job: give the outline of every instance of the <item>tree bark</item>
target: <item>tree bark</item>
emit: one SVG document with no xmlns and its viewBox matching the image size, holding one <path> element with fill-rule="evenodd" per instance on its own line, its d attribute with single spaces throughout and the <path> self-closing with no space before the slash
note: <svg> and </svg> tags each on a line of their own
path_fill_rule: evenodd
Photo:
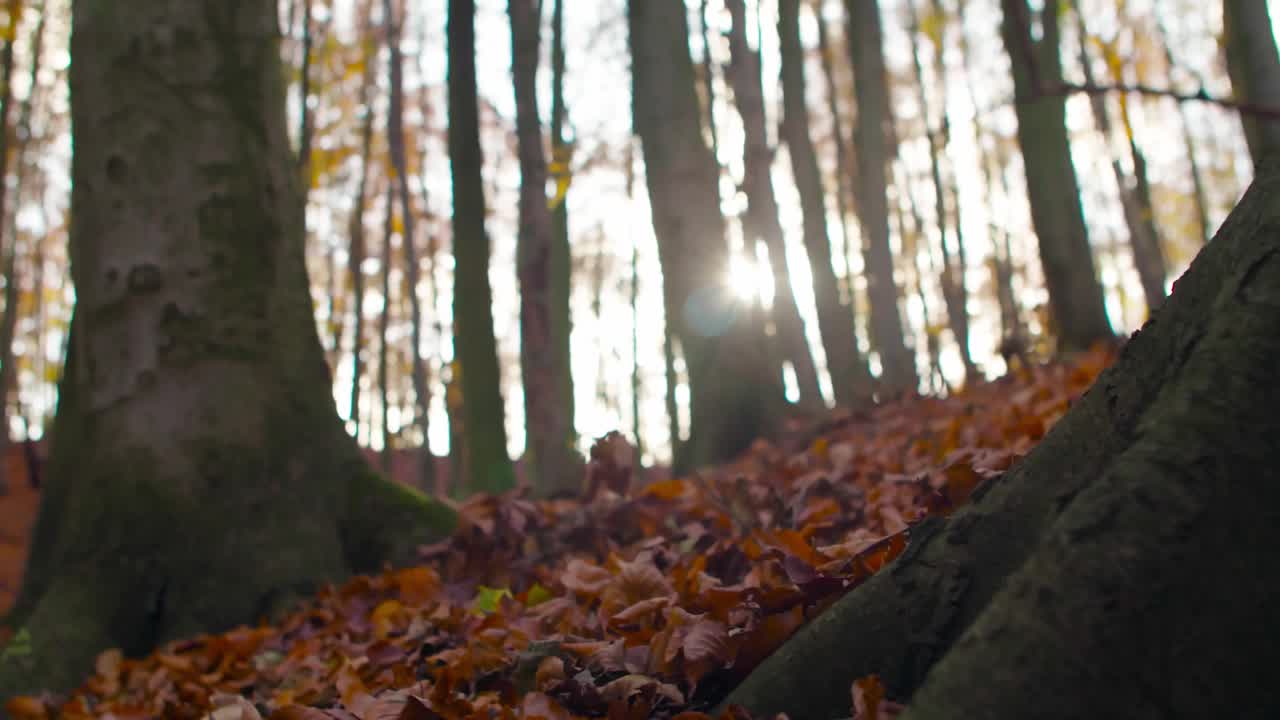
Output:
<svg viewBox="0 0 1280 720">
<path fill-rule="evenodd" d="M 1031 14 L 1026 0 L 1003 0 L 1002 37 L 1011 60 L 1015 90 L 1019 145 L 1023 154 L 1028 196 L 1048 293 L 1051 316 L 1055 324 L 1061 350 L 1078 350 L 1112 337 L 1081 206 L 1080 193 L 1065 124 L 1065 97 L 1043 91 L 1063 81 L 1059 50 L 1059 0 L 1048 0 L 1039 15 L 1043 33 L 1039 41 L 1031 38 Z"/>
<path fill-rule="evenodd" d="M 566 337 L 567 311 L 563 316 L 553 308 L 556 291 L 553 285 L 555 255 L 552 219 L 546 196 L 547 168 L 537 101 L 537 72 L 539 63 L 540 23 L 537 0 L 509 0 L 508 9 L 511 27 L 512 59 L 519 163 L 521 172 L 517 274 L 520 288 L 521 365 L 527 438 L 524 467 L 528 484 L 539 494 L 546 496 L 581 489 L 580 460 L 575 450 L 572 410 L 567 404 L 568 355 L 557 340 Z"/>
<path fill-rule="evenodd" d="M 820 171 L 810 132 L 810 120 L 806 98 L 806 82 L 799 20 L 800 0 L 779 0 L 778 32 L 780 40 L 783 107 L 782 135 L 787 144 L 793 173 L 800 198 L 803 221 L 803 237 L 812 275 L 818 321 L 835 400 L 839 404 L 849 407 L 867 402 L 871 395 L 871 377 L 865 361 L 857 347 L 852 306 L 842 302 L 839 284 L 836 277 L 827 225 L 825 195 Z"/>
<path fill-rule="evenodd" d="M 1280 476 L 1272 457 L 1280 432 L 1274 408 L 1280 397 L 1275 357 L 1280 351 L 1280 161 L 1263 165 L 1255 182 L 1161 307 L 1109 368 L 1025 459 L 978 491 L 970 504 L 947 519 L 929 519 L 911 529 L 911 543 L 900 558 L 816 618 L 755 671 L 729 698 L 758 713 L 785 711 L 794 717 L 837 717 L 848 713 L 850 680 L 880 672 L 893 698 L 911 700 L 906 718 L 1041 717 L 1205 717 L 1230 707 L 1243 717 L 1269 717 L 1280 711 L 1280 693 L 1268 674 L 1279 659 L 1280 614 L 1272 601 L 1280 587 L 1273 550 L 1280 537 Z"/>
<path fill-rule="evenodd" d="M 915 391 L 919 385 L 914 356 L 906 343 L 889 240 L 889 219 L 886 168 L 890 160 L 888 137 L 892 111 L 882 45 L 883 41 L 878 0 L 845 0 L 848 42 L 854 71 L 858 113 L 854 136 L 857 164 L 857 203 L 862 222 L 872 345 L 881 360 L 881 388 L 890 393 Z"/>
<path fill-rule="evenodd" d="M 786 243 L 779 219 L 777 202 L 772 180 L 774 150 L 769 143 L 759 54 L 748 46 L 746 30 L 746 8 L 744 0 L 725 0 L 732 19 L 729 37 L 731 60 L 727 73 L 744 130 L 743 155 L 744 165 L 742 186 L 749 204 L 742 223 L 746 254 L 754 255 L 756 241 L 763 241 L 767 250 L 775 287 L 772 309 L 772 318 L 776 328 L 777 370 L 781 379 L 782 361 L 791 361 L 796 374 L 800 404 L 815 408 L 824 407 L 815 361 L 807 341 L 804 322 L 798 310 L 796 291 L 792 284 L 786 250 Z"/>
<path fill-rule="evenodd" d="M 71 50 L 78 59 L 69 70 L 73 127 L 71 265 L 78 298 L 67 367 L 62 381 L 46 495 L 38 519 L 20 615 L 32 651 L 0 657 L 0 698 L 22 691 L 65 688 L 83 677 L 98 651 L 115 646 L 137 655 L 168 639 L 221 630 L 285 609 L 326 582 L 411 558 L 417 545 L 438 538 L 455 523 L 450 510 L 373 475 L 336 415 L 327 366 L 316 328 L 303 255 L 304 234 L 296 168 L 287 135 L 276 3 L 132 1 L 127 12 L 107 0 L 76 0 Z M 138 70 L 137 52 L 147 54 L 146 72 Z"/>
<path fill-rule="evenodd" d="M 449 0 L 447 33 L 448 55 L 448 136 L 453 192 L 452 230 L 455 261 L 455 290 L 453 304 L 455 355 L 460 370 L 468 471 L 466 484 L 459 492 L 502 492 L 515 486 L 515 476 L 508 450 L 492 311 L 492 293 L 489 277 L 490 239 L 485 228 L 485 201 L 482 174 L 483 161 L 479 133 L 479 107 L 475 60 L 475 0 Z"/>
<path fill-rule="evenodd" d="M 1228 71 L 1237 100 L 1246 103 L 1280 109 L 1280 59 L 1275 42 L 1271 17 L 1266 3 L 1255 0 L 1223 0 L 1224 47 L 1226 51 Z M 1256 169 L 1264 158 L 1280 149 L 1280 121 L 1242 113 L 1241 120 L 1250 154 Z"/>
<path fill-rule="evenodd" d="M 723 281 L 728 268 L 729 253 L 718 188 L 719 169 L 703 138 L 683 3 L 678 0 L 632 0 L 628 5 L 629 40 L 633 62 L 633 115 L 636 132 L 641 138 L 654 225 L 663 273 L 666 318 L 680 342 L 688 371 L 692 413 L 689 437 L 682 451 L 683 470 L 732 458 L 756 438 L 772 434 L 783 400 L 778 374 L 759 350 L 762 342 L 754 306 L 735 302 Z"/>
</svg>

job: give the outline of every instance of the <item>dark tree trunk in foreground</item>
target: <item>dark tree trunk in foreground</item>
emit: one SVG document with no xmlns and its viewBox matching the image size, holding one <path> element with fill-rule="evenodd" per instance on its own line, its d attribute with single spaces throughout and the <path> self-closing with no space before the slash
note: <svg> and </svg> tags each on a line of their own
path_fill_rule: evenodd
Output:
<svg viewBox="0 0 1280 720">
<path fill-rule="evenodd" d="M 1089 242 L 1065 122 L 1065 97 L 1045 92 L 1063 81 L 1059 50 L 1059 0 L 1048 0 L 1039 15 L 1042 33 L 1039 39 L 1032 38 L 1031 12 L 1026 0 L 1002 0 L 1003 16 L 1001 28 L 1014 79 L 1019 145 L 1023 153 L 1028 198 L 1049 297 L 1049 305 L 1061 350 L 1081 350 L 1098 341 L 1110 338 L 1112 334 Z"/>
<path fill-rule="evenodd" d="M 890 161 L 889 130 L 892 110 L 884 57 L 879 5 L 877 0 L 846 0 L 847 40 L 854 70 L 858 115 L 854 136 L 857 171 L 856 199 L 863 229 L 867 287 L 870 310 L 870 332 L 872 348 L 878 353 L 881 365 L 880 382 L 886 392 L 915 391 L 918 383 L 914 356 L 905 341 L 903 320 L 898 306 L 899 292 L 894 276 L 894 265 L 889 243 L 889 214 L 887 196 L 887 166 Z"/>
<path fill-rule="evenodd" d="M 773 149 L 769 144 L 759 54 L 748 45 L 746 6 L 744 0 L 727 0 L 726 5 L 732 18 L 729 36 L 731 60 L 727 75 L 733 89 L 734 103 L 741 117 L 744 134 L 742 187 L 749 203 L 742 223 L 746 252 L 753 256 L 757 240 L 763 241 L 767 250 L 775 287 L 771 317 L 776 327 L 775 341 L 778 351 L 774 359 L 781 379 L 782 361 L 790 361 L 796 374 L 800 404 L 814 409 L 824 406 L 815 362 L 806 337 L 804 321 L 799 312 L 786 254 L 786 242 L 780 222 L 777 200 L 772 181 Z"/>
<path fill-rule="evenodd" d="M 1272 108 L 1280 108 L 1280 59 L 1275 42 L 1271 16 L 1266 2 L 1258 0 L 1223 0 L 1224 47 L 1226 51 L 1228 69 L 1236 99 L 1245 103 Z M 1280 150 L 1280 120 L 1248 114 L 1240 114 L 1250 154 L 1256 168 L 1266 156 Z"/>
<path fill-rule="evenodd" d="M 455 261 L 454 328 L 456 368 L 460 375 L 468 470 L 466 487 L 454 489 L 464 495 L 473 492 L 501 492 L 515 486 L 515 477 L 508 451 L 492 312 L 492 292 L 489 280 L 490 241 L 485 226 L 485 206 L 479 126 L 479 106 L 475 59 L 475 0 L 448 0 L 448 137 L 453 193 L 452 231 Z"/>
<path fill-rule="evenodd" d="M 703 138 L 683 2 L 679 0 L 632 0 L 628 5 L 629 38 L 632 58 L 634 126 L 641 140 L 664 285 L 666 320 L 678 339 L 688 371 L 691 408 L 690 432 L 677 463 L 681 470 L 729 459 L 748 447 L 755 438 L 772 434 L 783 400 L 781 384 L 761 346 L 755 307 L 735 300 L 725 281 L 729 258 L 725 224 L 719 208 L 718 167 Z"/>
<path fill-rule="evenodd" d="M 536 81 L 539 62 L 540 22 L 537 0 L 509 0 L 508 9 L 511 26 L 514 87 L 519 161 L 521 173 L 517 274 L 520 288 L 521 365 L 526 426 L 525 470 L 530 485 L 540 496 L 581 489 L 580 460 L 574 448 L 575 438 L 568 380 L 569 358 L 558 340 L 567 337 L 567 308 L 555 308 L 553 280 L 556 258 L 553 227 L 546 194 L 547 169 L 537 102 Z"/>
<path fill-rule="evenodd" d="M 1280 712 L 1280 688 L 1271 677 L 1280 657 L 1279 574 L 1273 553 L 1280 540 L 1280 469 L 1273 456 L 1280 439 L 1280 375 L 1280 162 L 1270 162 L 1161 307 L 1127 345 L 1117 362 L 1019 464 L 980 490 L 972 503 L 947 519 L 918 524 L 905 555 L 825 611 L 757 669 L 729 698 L 759 712 L 785 709 L 792 717 L 825 718 L 847 716 L 851 679 L 880 672 L 893 698 L 911 698 L 906 718 L 1064 718 L 1273 717 Z"/>
<path fill-rule="evenodd" d="M 0 698 L 21 691 L 64 688 L 82 678 L 98 652 L 113 646 L 138 655 L 166 640 L 257 621 L 351 572 L 410 558 L 416 544 L 437 538 L 454 524 L 450 511 L 372 474 L 336 415 L 325 358 L 318 338 L 304 262 L 302 208 L 287 133 L 275 2 L 130 2 L 127 13 L 107 0 L 76 0 L 72 40 L 71 97 L 74 138 L 71 255 L 77 302 L 46 487 L 26 578 L 14 619 L 30 640 L 30 653 L 7 653 L 0 660 Z M 146 47 L 150 71 L 141 73 L 133 59 L 138 47 Z M 160 27 L 184 29 L 177 35 L 157 32 Z"/>
<path fill-rule="evenodd" d="M 867 365 L 857 345 L 852 307 L 843 302 L 834 266 L 826 215 L 825 193 L 810 130 L 810 120 L 806 98 L 805 56 L 800 33 L 800 0 L 780 0 L 778 26 L 781 51 L 781 67 L 784 113 L 781 133 L 787 145 L 794 177 L 801 202 L 804 243 L 810 266 L 819 327 L 836 403 L 851 406 L 869 399 L 871 380 Z"/>
</svg>

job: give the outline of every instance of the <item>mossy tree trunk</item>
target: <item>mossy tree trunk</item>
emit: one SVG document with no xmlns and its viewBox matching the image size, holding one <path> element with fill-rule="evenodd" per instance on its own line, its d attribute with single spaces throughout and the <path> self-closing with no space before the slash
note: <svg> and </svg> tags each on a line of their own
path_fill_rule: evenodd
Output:
<svg viewBox="0 0 1280 720">
<path fill-rule="evenodd" d="M 755 438 L 772 434 L 783 400 L 781 384 L 766 353 L 757 351 L 764 341 L 755 305 L 736 300 L 725 281 L 730 259 L 718 188 L 719 169 L 703 137 L 684 7 L 682 0 L 633 0 L 627 4 L 632 63 L 634 128 L 640 137 L 663 278 L 666 317 L 685 358 L 690 390 L 691 418 L 689 435 L 676 462 L 681 470 L 728 459 L 747 448 Z"/>
<path fill-rule="evenodd" d="M 454 488 L 458 493 L 502 492 L 515 486 L 515 476 L 508 450 L 492 311 L 493 297 L 488 275 L 491 243 L 485 227 L 486 214 L 482 170 L 483 161 L 479 132 L 479 105 L 476 75 L 475 0 L 449 0 L 447 33 L 448 55 L 448 137 L 453 195 L 452 232 L 455 263 L 455 289 L 453 303 L 455 357 L 460 377 L 467 473 L 465 486 Z"/>
<path fill-rule="evenodd" d="M 1022 152 L 1030 209 L 1049 298 L 1049 308 L 1061 349 L 1079 350 L 1112 336 L 1082 211 L 1080 193 L 1066 128 L 1065 97 L 1047 91 L 1062 82 L 1062 66 L 1059 54 L 1059 0 L 1047 0 L 1039 14 L 1041 33 L 1037 40 L 1032 33 L 1031 11 L 1026 0 L 1003 0 L 1002 36 L 1011 61 L 1015 90 L 1019 145 Z"/>
<path fill-rule="evenodd" d="M 131 2 L 127 12 L 108 0 L 77 0 L 73 7 L 71 90 L 73 131 L 71 263 L 78 300 L 60 399 L 49 476 L 17 617 L 30 640 L 30 653 L 0 655 L 0 696 L 46 688 L 65 688 L 83 676 L 98 651 L 114 646 L 136 655 L 164 640 L 254 622 L 348 573 L 410 559 L 416 544 L 439 537 L 454 524 L 451 511 L 372 475 L 337 416 L 309 293 L 297 175 L 287 137 L 275 2 Z"/>
<path fill-rule="evenodd" d="M 850 681 L 879 672 L 893 698 L 911 701 L 905 718 L 1150 718 L 1219 716 L 1272 717 L 1280 712 L 1280 688 L 1271 677 L 1280 657 L 1279 571 L 1273 553 L 1280 540 L 1280 471 L 1273 459 L 1279 442 L 1280 356 L 1280 165 L 1279 161 L 1264 165 L 1252 187 L 1145 327 L 1131 338 L 1120 357 L 1026 458 L 979 490 L 972 502 L 947 520 L 933 519 L 916 526 L 904 555 L 819 616 L 758 668 L 728 699 L 760 713 L 785 710 L 793 717 L 836 717 L 848 714 Z"/>
</svg>

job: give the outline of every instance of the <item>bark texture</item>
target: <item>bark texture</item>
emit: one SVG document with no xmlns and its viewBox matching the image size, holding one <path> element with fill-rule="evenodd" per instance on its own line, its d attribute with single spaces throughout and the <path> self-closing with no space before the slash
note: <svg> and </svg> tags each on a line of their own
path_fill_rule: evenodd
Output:
<svg viewBox="0 0 1280 720">
<path fill-rule="evenodd" d="M 485 206 L 479 126 L 479 105 L 476 75 L 475 0 L 448 0 L 448 137 L 453 193 L 452 231 L 455 262 L 455 290 L 453 304 L 455 354 L 466 438 L 467 480 L 465 487 L 455 488 L 458 492 L 502 492 L 515 486 L 514 472 L 508 451 L 492 312 L 492 291 L 488 275 L 491 243 L 485 227 Z"/>
<path fill-rule="evenodd" d="M 1275 42 L 1271 16 L 1266 2 L 1255 0 L 1223 0 L 1224 47 L 1226 51 L 1228 70 L 1237 99 L 1245 103 L 1275 109 L 1280 107 L 1280 59 Z M 1280 120 L 1242 113 L 1241 118 L 1247 143 L 1255 168 L 1268 156 L 1280 149 Z"/>
<path fill-rule="evenodd" d="M 906 343 L 889 237 L 889 214 L 887 196 L 887 168 L 890 158 L 889 140 L 892 110 L 883 51 L 883 40 L 878 0 L 846 0 L 847 37 L 853 66 L 858 113 L 854 134 L 857 171 L 856 197 L 864 235 L 864 249 L 872 347 L 878 353 L 881 366 L 880 380 L 882 389 L 890 393 L 917 390 L 918 380 L 914 355 Z"/>
<path fill-rule="evenodd" d="M 82 677 L 98 651 L 113 646 L 137 655 L 168 639 L 254 622 L 352 571 L 410 558 L 417 543 L 437 538 L 454 524 L 450 510 L 372 475 L 336 416 L 304 265 L 302 209 L 286 126 L 275 2 L 133 2 L 126 12 L 107 0 L 77 0 L 73 7 L 71 90 L 74 137 L 71 254 L 77 306 L 59 404 L 48 486 L 37 527 L 20 615 L 32 652 L 0 656 L 0 696 L 43 688 L 64 688 Z"/>
<path fill-rule="evenodd" d="M 703 138 L 683 2 L 679 0 L 632 0 L 628 6 L 629 37 L 633 64 L 633 115 L 636 132 L 641 138 L 647 182 L 663 274 L 666 318 L 680 344 L 688 372 L 691 409 L 689 437 L 676 461 L 680 470 L 729 459 L 746 448 L 755 438 L 772 434 L 783 401 L 780 382 L 765 354 L 758 351 L 762 343 L 755 307 L 735 301 L 724 280 L 729 258 L 724 219 L 719 209 L 718 167 Z"/>
<path fill-rule="evenodd" d="M 1072 159 L 1065 121 L 1065 97 L 1043 91 L 1062 82 L 1062 68 L 1059 53 L 1059 1 L 1048 0 L 1039 15 L 1043 35 L 1037 40 L 1031 36 L 1031 13 L 1026 0 L 1002 0 L 1003 16 L 1001 30 L 1007 52 L 1011 58 L 1018 122 L 1018 140 L 1023 156 L 1029 202 L 1049 299 L 1049 306 L 1062 350 L 1079 350 L 1112 336 L 1083 216 L 1079 186 Z"/>
<path fill-rule="evenodd" d="M 521 174 L 517 273 L 520 287 L 521 365 L 527 435 L 525 466 L 530 486 L 543 496 L 581 488 L 581 460 L 574 449 L 575 438 L 568 383 L 569 357 L 558 340 L 566 336 L 567 308 L 555 308 L 555 236 L 546 195 L 547 167 L 538 110 L 536 81 L 539 62 L 540 22 L 537 0 L 509 0 L 508 9 L 511 26 L 514 88 L 519 162 Z"/>
<path fill-rule="evenodd" d="M 835 400 L 839 404 L 852 407 L 870 399 L 871 377 L 856 342 L 853 310 L 850 303 L 843 303 L 834 265 L 826 215 L 825 191 L 810 131 L 810 119 L 806 98 L 805 55 L 800 32 L 800 0 L 779 0 L 778 32 L 780 41 L 783 106 L 782 135 L 787 145 L 794 177 L 801 202 L 804 244 L 810 265 L 818 322 Z"/>
<path fill-rule="evenodd" d="M 757 669 L 729 698 L 757 712 L 787 711 L 792 717 L 836 717 L 848 714 L 850 681 L 865 674 L 881 673 L 893 698 L 912 700 L 906 718 L 1044 717 L 1205 717 L 1229 708 L 1240 717 L 1269 717 L 1280 711 L 1280 688 L 1268 677 L 1279 658 L 1280 613 L 1272 602 L 1280 587 L 1273 549 L 1280 540 L 1280 479 L 1273 457 L 1280 431 L 1274 408 L 1280 397 L 1276 359 L 1280 344 L 1280 163 L 1269 163 L 1160 308 L 1089 391 L 1022 462 L 980 490 L 971 504 L 946 520 L 932 519 L 915 526 L 905 555 L 819 616 Z"/>
</svg>

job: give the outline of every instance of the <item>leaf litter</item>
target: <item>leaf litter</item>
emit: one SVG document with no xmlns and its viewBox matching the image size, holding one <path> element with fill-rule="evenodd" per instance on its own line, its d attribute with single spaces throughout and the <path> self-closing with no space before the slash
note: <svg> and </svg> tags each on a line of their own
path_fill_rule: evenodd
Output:
<svg viewBox="0 0 1280 720">
<path fill-rule="evenodd" d="M 565 720 L 579 718 L 702 720 L 749 672 L 805 623 L 898 556 L 909 542 L 912 524 L 930 515 L 946 515 L 1030 450 L 1114 357 L 1100 348 L 1066 363 L 1027 367 L 943 399 L 909 397 L 857 414 L 838 410 L 782 447 L 761 440 L 733 464 L 631 488 L 631 450 L 620 434 L 606 435 L 592 449 L 582 498 L 531 502 L 518 492 L 473 497 L 461 506 L 459 526 L 450 538 L 420 549 L 420 565 L 331 586 L 281 622 L 169 642 L 144 659 L 130 659 L 113 649 L 99 655 L 92 676 L 72 694 L 14 697 L 4 708 L 13 718 L 211 718 L 218 720 L 448 720 L 478 718 Z M 887 699 L 877 678 L 850 678 L 851 715 L 859 720 L 895 717 L 903 708 Z M 751 720 L 742 708 L 729 707 L 719 718 Z"/>
</svg>

